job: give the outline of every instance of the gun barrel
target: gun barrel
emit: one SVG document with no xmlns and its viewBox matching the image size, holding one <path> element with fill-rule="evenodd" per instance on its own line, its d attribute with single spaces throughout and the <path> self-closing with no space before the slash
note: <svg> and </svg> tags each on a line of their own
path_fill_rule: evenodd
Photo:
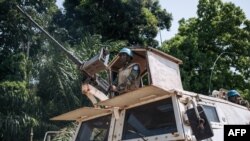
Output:
<svg viewBox="0 0 250 141">
<path fill-rule="evenodd" d="M 62 51 L 66 53 L 67 57 L 75 63 L 76 65 L 80 66 L 84 63 L 82 62 L 75 56 L 64 47 L 52 36 L 37 23 L 21 8 L 16 4 L 17 9 L 24 15 L 38 28 L 53 41 Z"/>
<path fill-rule="evenodd" d="M 68 58 L 74 62 L 79 68 L 83 74 L 88 76 L 93 81 L 95 81 L 100 88 L 101 89 L 104 91 L 108 91 L 109 87 L 109 85 L 105 80 L 95 76 L 96 75 L 94 74 L 103 69 L 106 69 L 107 63 L 108 63 L 109 53 L 105 52 L 105 51 L 102 47 L 100 54 L 99 54 L 88 61 L 84 61 L 84 62 L 81 61 L 64 47 L 52 36 L 45 30 L 36 22 L 32 19 L 32 17 L 28 14 L 20 7 L 16 4 L 17 9 L 24 15 L 40 30 L 51 40 L 66 54 Z"/>
</svg>

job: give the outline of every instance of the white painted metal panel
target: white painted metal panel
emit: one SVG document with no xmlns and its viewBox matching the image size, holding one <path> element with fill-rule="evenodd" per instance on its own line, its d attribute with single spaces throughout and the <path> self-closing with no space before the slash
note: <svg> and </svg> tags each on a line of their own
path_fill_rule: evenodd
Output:
<svg viewBox="0 0 250 141">
<path fill-rule="evenodd" d="M 157 86 L 166 90 L 175 89 L 183 89 L 181 80 L 180 75 L 179 69 L 179 65 L 156 54 L 152 52 L 147 52 L 148 54 L 148 58 L 150 71 L 153 85 Z"/>
<path fill-rule="evenodd" d="M 226 100 L 215 97 L 203 95 L 204 94 L 199 94 L 192 92 L 181 90 L 171 90 L 181 96 L 190 96 L 190 98 L 193 98 L 197 100 L 194 101 L 198 101 L 198 103 L 198 104 L 210 106 L 215 107 L 218 115 L 219 121 L 220 122 L 210 122 L 214 135 L 211 139 L 206 139 L 209 140 L 215 140 L 215 141 L 219 140 L 223 140 L 224 136 L 223 137 L 224 125 L 249 125 L 250 123 L 250 112 L 248 108 L 240 105 L 238 104 L 233 103 Z M 186 134 L 190 134 L 188 128 L 185 129 Z M 200 99 L 198 100 L 197 98 L 198 98 Z"/>
</svg>

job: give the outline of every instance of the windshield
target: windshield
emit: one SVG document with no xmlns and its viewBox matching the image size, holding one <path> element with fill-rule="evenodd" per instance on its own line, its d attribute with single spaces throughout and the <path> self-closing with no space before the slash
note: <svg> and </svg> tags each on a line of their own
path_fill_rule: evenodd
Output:
<svg viewBox="0 0 250 141">
<path fill-rule="evenodd" d="M 77 136 L 76 139 L 76 141 L 107 141 L 109 132 L 110 123 L 111 119 L 111 115 L 106 116 L 101 117 L 91 120 L 87 121 L 82 123 Z"/>
<path fill-rule="evenodd" d="M 140 138 L 144 138 L 144 137 L 157 135 L 171 133 L 177 132 L 177 130 L 174 112 L 173 106 L 171 97 L 166 99 L 138 107 L 127 110 L 126 113 L 124 124 L 123 134 L 122 138 L 123 140 L 127 139 Z"/>
</svg>

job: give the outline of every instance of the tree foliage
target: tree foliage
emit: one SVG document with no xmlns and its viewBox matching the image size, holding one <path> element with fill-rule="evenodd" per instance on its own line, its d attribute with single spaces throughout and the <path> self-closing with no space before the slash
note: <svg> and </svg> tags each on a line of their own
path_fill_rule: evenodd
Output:
<svg viewBox="0 0 250 141">
<path fill-rule="evenodd" d="M 40 106 L 40 98 L 36 96 L 36 90 L 30 82 L 31 78 L 34 78 L 37 71 L 34 64 L 38 64 L 39 52 L 44 43 L 42 37 L 37 34 L 39 32 L 36 28 L 32 28 L 28 20 L 16 10 L 15 4 L 21 5 L 26 10 L 36 19 L 38 17 L 44 19 L 38 22 L 45 24 L 49 21 L 49 16 L 45 15 L 56 10 L 55 3 L 53 5 L 53 1 L 26 1 L 16 0 L 6 1 L 5 0 L 0 2 L 1 13 L 0 16 L 0 65 L 0 89 L 1 107 L 0 112 L 1 121 L 0 125 L 1 131 L 0 140 L 29 140 L 30 136 L 30 131 L 32 127 L 36 128 L 41 122 L 40 117 L 41 113 Z M 34 16 L 34 12 L 39 14 Z"/>
<path fill-rule="evenodd" d="M 28 140 L 31 127 L 34 127 L 34 139 L 38 141 L 42 139 L 46 131 L 53 130 L 58 130 L 70 123 L 55 123 L 48 120 L 54 116 L 91 103 L 81 94 L 80 87 L 84 76 L 78 71 L 76 66 L 61 52 L 35 27 L 22 15 L 18 12 L 13 4 L 15 2 L 22 6 L 34 19 L 60 41 L 81 60 L 87 60 L 95 55 L 101 47 L 107 47 L 110 51 L 111 57 L 119 51 L 124 46 L 130 44 L 138 44 L 156 46 L 158 45 L 154 39 L 159 29 L 170 29 L 172 17 L 166 10 L 162 10 L 157 0 L 110 0 L 106 1 L 90 0 L 76 0 L 74 1 L 66 0 L 64 4 L 66 10 L 61 13 L 55 5 L 55 1 L 45 0 L 39 1 L 9 0 L 11 1 L 3 0 L 0 3 L 1 12 L 0 17 L 0 93 L 0 140 Z M 223 3 L 219 0 L 200 0 L 197 13 L 199 17 L 180 21 L 179 33 L 173 39 L 166 41 L 161 49 L 183 60 L 184 64 L 181 67 L 182 78 L 185 89 L 192 91 L 203 93 L 207 93 L 209 88 L 209 82 L 211 74 L 211 89 L 218 89 L 222 87 L 228 89 L 234 88 L 240 90 L 244 96 L 250 98 L 249 70 L 250 60 L 250 47 L 249 43 L 250 35 L 250 21 L 246 19 L 244 14 L 240 8 L 231 3 Z M 214 62 L 219 55 L 221 55 L 215 66 Z M 65 136 L 71 136 L 71 133 L 66 132 Z M 62 136 L 58 136 L 57 140 L 62 140 Z"/>
<path fill-rule="evenodd" d="M 250 46 L 249 41 L 250 38 L 249 21 L 245 16 L 243 11 L 232 3 L 224 3 L 219 0 L 200 0 L 198 5 L 197 18 L 191 18 L 187 20 L 183 19 L 179 21 L 180 25 L 178 34 L 172 39 L 165 42 L 162 49 L 183 60 L 184 63 L 181 68 L 182 77 L 184 88 L 191 91 L 207 94 L 209 90 L 222 88 L 229 89 L 237 89 L 243 93 L 247 92 L 249 97 L 249 87 L 250 89 L 249 76 L 250 72 L 249 67 Z M 216 57 L 218 59 L 215 63 Z"/>
<path fill-rule="evenodd" d="M 72 41 L 73 43 L 81 41 L 82 37 L 86 32 L 92 34 L 98 34 L 102 36 L 103 40 L 126 40 L 133 45 L 140 44 L 144 45 L 157 46 L 158 42 L 154 39 L 158 33 L 159 29 L 169 29 L 171 25 L 172 15 L 168 13 L 165 9 L 161 9 L 158 0 L 108 0 L 104 1 L 94 0 L 77 0 L 73 1 L 69 0 L 66 0 L 64 4 L 65 12 L 63 16 L 58 13 L 56 22 L 62 27 L 65 27 L 69 32 L 72 37 Z"/>
<path fill-rule="evenodd" d="M 0 109 L 0 118 L 1 116 L 0 125 L 0 139 L 9 141 L 12 140 L 27 140 L 29 137 L 29 133 L 30 127 L 34 127 L 38 125 L 38 120 L 36 115 L 36 111 L 37 105 L 39 101 L 27 88 L 27 83 L 24 77 L 27 71 L 25 67 L 25 62 L 28 60 L 22 55 L 15 55 L 9 60 L 10 65 L 4 67 L 8 69 L 12 72 L 7 74 L 3 81 L 0 82 L 0 102 L 1 100 Z"/>
<path fill-rule="evenodd" d="M 78 71 L 76 65 L 68 59 L 64 53 L 59 51 L 55 44 L 49 40 L 17 10 L 13 4 L 14 1 L 3 1 L 0 5 L 5 11 L 6 15 L 2 14 L 1 21 L 1 29 L 3 29 L 0 35 L 2 41 L 0 45 L 1 65 L 0 70 L 2 74 L 0 78 L 1 88 L 1 98 L 4 104 L 10 103 L 19 104 L 11 108 L 3 108 L 0 110 L 1 116 L 1 127 L 6 127 L 1 129 L 1 140 L 13 140 L 17 134 L 20 140 L 28 140 L 31 128 L 34 128 L 34 139 L 42 139 L 46 131 L 57 130 L 70 123 L 54 123 L 48 120 L 52 117 L 85 105 L 90 105 L 89 101 L 82 95 L 80 90 L 81 86 L 81 82 L 84 76 Z M 109 41 L 104 43 L 99 36 L 94 35 L 92 36 L 86 33 L 82 37 L 81 42 L 77 45 L 69 47 L 67 43 L 69 35 L 67 30 L 58 27 L 50 21 L 55 11 L 53 1 L 43 1 L 35 2 L 23 1 L 17 3 L 39 24 L 48 31 L 60 41 L 65 41 L 64 44 L 68 50 L 73 51 L 82 61 L 87 60 L 98 52 L 101 47 L 108 47 L 111 52 L 116 51 L 126 44 L 122 41 L 113 42 Z M 20 109 L 21 113 L 17 113 L 18 107 L 22 107 Z M 23 96 L 26 100 L 20 99 L 19 96 Z M 15 89 L 11 87 L 16 84 Z M 20 101 L 17 103 L 13 103 L 13 101 Z M 23 87 L 18 87 L 20 83 Z M 14 90 L 15 94 L 12 94 Z M 9 99 L 13 99 L 11 102 Z"/>
</svg>

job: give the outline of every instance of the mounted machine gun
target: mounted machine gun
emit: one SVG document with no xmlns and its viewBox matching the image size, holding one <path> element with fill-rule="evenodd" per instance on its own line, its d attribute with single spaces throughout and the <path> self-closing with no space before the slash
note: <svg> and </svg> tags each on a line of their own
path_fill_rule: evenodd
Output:
<svg viewBox="0 0 250 141">
<path fill-rule="evenodd" d="M 61 51 L 65 53 L 68 58 L 74 63 L 76 64 L 78 68 L 84 75 L 88 77 L 83 83 L 82 86 L 82 92 L 87 95 L 87 96 L 91 101 L 93 104 L 97 103 L 97 102 L 96 98 L 100 100 L 101 101 L 108 99 L 108 98 L 104 93 L 108 92 L 109 88 L 109 83 L 104 79 L 100 77 L 97 73 L 105 69 L 106 71 L 109 58 L 109 53 L 107 49 L 103 48 L 101 48 L 100 52 L 88 61 L 81 61 L 64 47 L 36 22 L 32 19 L 30 15 L 29 15 L 20 7 L 16 4 L 16 8 L 40 30 L 54 43 L 56 44 Z M 91 84 L 95 85 L 97 87 L 92 86 Z"/>
</svg>

